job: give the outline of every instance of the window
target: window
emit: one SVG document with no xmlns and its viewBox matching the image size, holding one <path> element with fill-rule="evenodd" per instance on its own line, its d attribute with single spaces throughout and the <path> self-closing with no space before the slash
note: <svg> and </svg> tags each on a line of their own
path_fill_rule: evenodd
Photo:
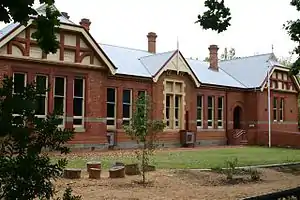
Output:
<svg viewBox="0 0 300 200">
<path fill-rule="evenodd" d="M 172 129 L 180 129 L 182 128 L 183 120 L 183 109 L 182 111 L 183 105 L 183 84 L 182 82 L 170 81 L 166 81 L 164 84 L 164 90 L 166 94 L 165 96 L 165 100 L 164 104 L 165 108 L 165 119 L 167 127 L 167 128 Z"/>
<path fill-rule="evenodd" d="M 284 98 L 281 98 L 280 100 L 279 115 L 279 119 L 282 123 L 284 116 Z"/>
<path fill-rule="evenodd" d="M 55 77 L 54 84 L 54 110 L 60 112 L 58 113 L 62 115 L 58 116 L 60 117 L 60 122 L 59 126 L 64 126 L 65 114 L 65 108 L 66 88 L 66 82 L 64 77 Z"/>
<path fill-rule="evenodd" d="M 73 106 L 73 126 L 76 127 L 83 127 L 84 125 L 84 105 L 85 87 L 85 82 L 83 78 L 75 78 L 73 84 Z"/>
<path fill-rule="evenodd" d="M 13 92 L 14 98 L 16 98 L 21 97 L 17 94 L 22 94 L 25 90 L 27 79 L 27 75 L 24 73 L 14 73 L 13 76 Z M 14 120 L 13 118 L 13 122 L 15 125 L 19 125 L 23 123 L 22 121 L 23 121 L 22 117 L 20 116 L 22 113 L 23 109 L 22 105 L 16 105 L 14 108 L 13 114 Z"/>
<path fill-rule="evenodd" d="M 116 124 L 116 93 L 115 88 L 107 88 L 107 125 L 110 126 L 115 126 Z"/>
<path fill-rule="evenodd" d="M 277 97 L 274 97 L 273 100 L 273 120 L 276 121 L 278 120 L 277 115 Z"/>
<path fill-rule="evenodd" d="M 36 87 L 38 92 L 36 106 L 36 116 L 39 118 L 46 118 L 46 117 L 48 110 L 48 106 L 47 91 L 46 91 L 48 88 L 48 80 L 47 76 L 41 75 L 36 75 L 35 79 L 36 83 Z"/>
<path fill-rule="evenodd" d="M 203 120 L 202 122 L 203 118 L 203 96 L 198 95 L 197 98 L 197 128 L 202 128 L 203 126 Z"/>
<path fill-rule="evenodd" d="M 208 96 L 208 128 L 213 128 L 214 122 L 214 101 L 212 96 Z"/>
<path fill-rule="evenodd" d="M 218 97 L 218 128 L 223 128 L 223 109 L 224 101 L 223 103 L 224 98 L 222 97 Z"/>
<path fill-rule="evenodd" d="M 131 90 L 123 90 L 123 125 L 127 125 L 129 124 L 132 112 L 132 107 L 131 103 L 132 97 Z"/>
</svg>

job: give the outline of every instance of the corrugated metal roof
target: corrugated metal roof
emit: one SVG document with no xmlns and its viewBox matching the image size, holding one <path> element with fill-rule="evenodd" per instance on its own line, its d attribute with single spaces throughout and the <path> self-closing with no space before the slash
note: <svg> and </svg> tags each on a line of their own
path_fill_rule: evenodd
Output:
<svg viewBox="0 0 300 200">
<path fill-rule="evenodd" d="M 210 84 L 224 86 L 236 87 L 241 88 L 245 88 L 245 86 L 235 79 L 221 69 L 218 71 L 216 71 L 209 69 L 209 63 L 203 61 L 190 59 L 186 59 L 191 68 L 194 72 L 200 82 L 206 84 Z"/>
<path fill-rule="evenodd" d="M 8 34 L 15 28 L 20 25 L 18 24 L 20 23 L 12 23 L 8 25 L 1 30 L 0 31 L 0 40 L 6 36 Z"/>
<path fill-rule="evenodd" d="M 102 49 L 105 53 L 110 59 L 117 68 L 117 74 L 132 75 L 134 76 L 151 77 L 150 73 L 142 63 L 139 59 L 140 58 L 153 55 L 153 54 L 146 51 L 128 48 L 104 44 L 99 44 Z"/>
<path fill-rule="evenodd" d="M 274 55 L 272 54 L 261 54 L 263 55 L 259 55 L 242 58 L 225 61 L 221 61 L 219 64 L 220 68 L 230 75 L 244 84 L 247 88 L 251 88 L 260 87 L 262 83 L 267 75 L 268 66 L 270 66 L 274 65 L 276 61 L 274 60 L 271 62 L 267 62 L 271 59 L 273 59 Z"/>
<path fill-rule="evenodd" d="M 155 76 L 155 75 L 163 66 L 171 57 L 176 51 L 170 51 L 168 52 L 160 53 L 153 55 L 147 56 L 140 58 L 141 63 L 145 66 L 151 75 L 151 76 Z"/>
</svg>

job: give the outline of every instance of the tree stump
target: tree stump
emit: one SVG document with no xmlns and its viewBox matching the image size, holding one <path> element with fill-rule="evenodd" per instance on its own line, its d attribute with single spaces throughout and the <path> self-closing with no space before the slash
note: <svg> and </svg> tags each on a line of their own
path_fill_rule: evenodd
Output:
<svg viewBox="0 0 300 200">
<path fill-rule="evenodd" d="M 116 162 L 114 166 L 112 167 L 119 166 L 124 166 L 126 165 L 122 162 Z"/>
<path fill-rule="evenodd" d="M 124 178 L 125 176 L 125 167 L 123 166 L 116 166 L 111 168 L 110 167 L 109 173 L 109 177 L 112 178 Z"/>
<path fill-rule="evenodd" d="M 151 165 L 146 165 L 145 168 L 145 172 L 151 172 L 156 170 L 155 166 Z"/>
<path fill-rule="evenodd" d="M 125 174 L 128 175 L 139 175 L 140 173 L 139 167 L 138 164 L 127 164 L 129 165 L 125 165 Z"/>
<path fill-rule="evenodd" d="M 88 162 L 87 165 L 87 170 L 88 174 L 91 168 L 96 168 L 101 170 L 101 162 Z"/>
<path fill-rule="evenodd" d="M 70 169 L 64 169 L 64 173 L 63 177 L 69 179 L 80 179 L 81 177 L 81 169 L 72 169 L 68 168 Z"/>
<path fill-rule="evenodd" d="M 89 171 L 89 178 L 92 179 L 100 179 L 101 175 L 101 169 L 97 168 L 90 168 Z"/>
</svg>

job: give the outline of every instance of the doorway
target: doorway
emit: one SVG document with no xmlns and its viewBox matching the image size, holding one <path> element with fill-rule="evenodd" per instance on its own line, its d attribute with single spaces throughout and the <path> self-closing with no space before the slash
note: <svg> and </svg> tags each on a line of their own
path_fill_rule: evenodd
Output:
<svg viewBox="0 0 300 200">
<path fill-rule="evenodd" d="M 242 110 L 240 106 L 236 106 L 234 109 L 233 118 L 234 118 L 233 122 L 234 120 L 234 127 L 232 128 L 237 129 L 241 129 L 241 114 Z"/>
</svg>

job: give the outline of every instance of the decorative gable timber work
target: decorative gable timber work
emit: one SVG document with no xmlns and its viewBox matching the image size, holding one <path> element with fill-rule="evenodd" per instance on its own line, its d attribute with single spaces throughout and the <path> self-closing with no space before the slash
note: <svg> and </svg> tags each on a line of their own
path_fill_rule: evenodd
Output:
<svg viewBox="0 0 300 200">
<path fill-rule="evenodd" d="M 155 74 L 153 77 L 153 81 L 156 82 L 157 82 L 160 76 L 166 71 L 173 71 L 177 72 L 177 74 L 181 73 L 185 73 L 189 75 L 192 79 L 196 86 L 197 87 L 201 86 L 199 81 L 192 70 L 188 64 L 185 59 L 180 52 L 181 51 L 175 51 L 171 57 L 169 57 L 169 58 Z"/>
<path fill-rule="evenodd" d="M 270 86 L 271 90 L 277 91 L 292 92 L 296 93 L 300 91 L 300 85 L 298 80 L 296 76 L 290 75 L 289 74 L 289 68 L 278 66 L 273 66 L 270 72 Z M 267 76 L 262 85 L 261 91 L 267 89 Z"/>
<path fill-rule="evenodd" d="M 55 54 L 51 54 L 45 55 L 42 51 L 38 46 L 36 41 L 30 36 L 35 30 L 32 24 L 32 19 L 27 27 L 23 26 L 19 26 L 11 31 L 8 35 L 0 40 L 0 55 L 3 56 L 20 58 L 40 61 L 45 62 L 49 61 L 70 64 L 75 64 L 84 67 L 90 67 L 102 69 L 106 69 L 108 68 L 111 73 L 115 74 L 116 69 L 111 62 L 98 45 L 86 30 L 80 26 L 65 24 L 60 24 L 60 33 L 56 35 L 60 43 L 60 47 Z"/>
</svg>

